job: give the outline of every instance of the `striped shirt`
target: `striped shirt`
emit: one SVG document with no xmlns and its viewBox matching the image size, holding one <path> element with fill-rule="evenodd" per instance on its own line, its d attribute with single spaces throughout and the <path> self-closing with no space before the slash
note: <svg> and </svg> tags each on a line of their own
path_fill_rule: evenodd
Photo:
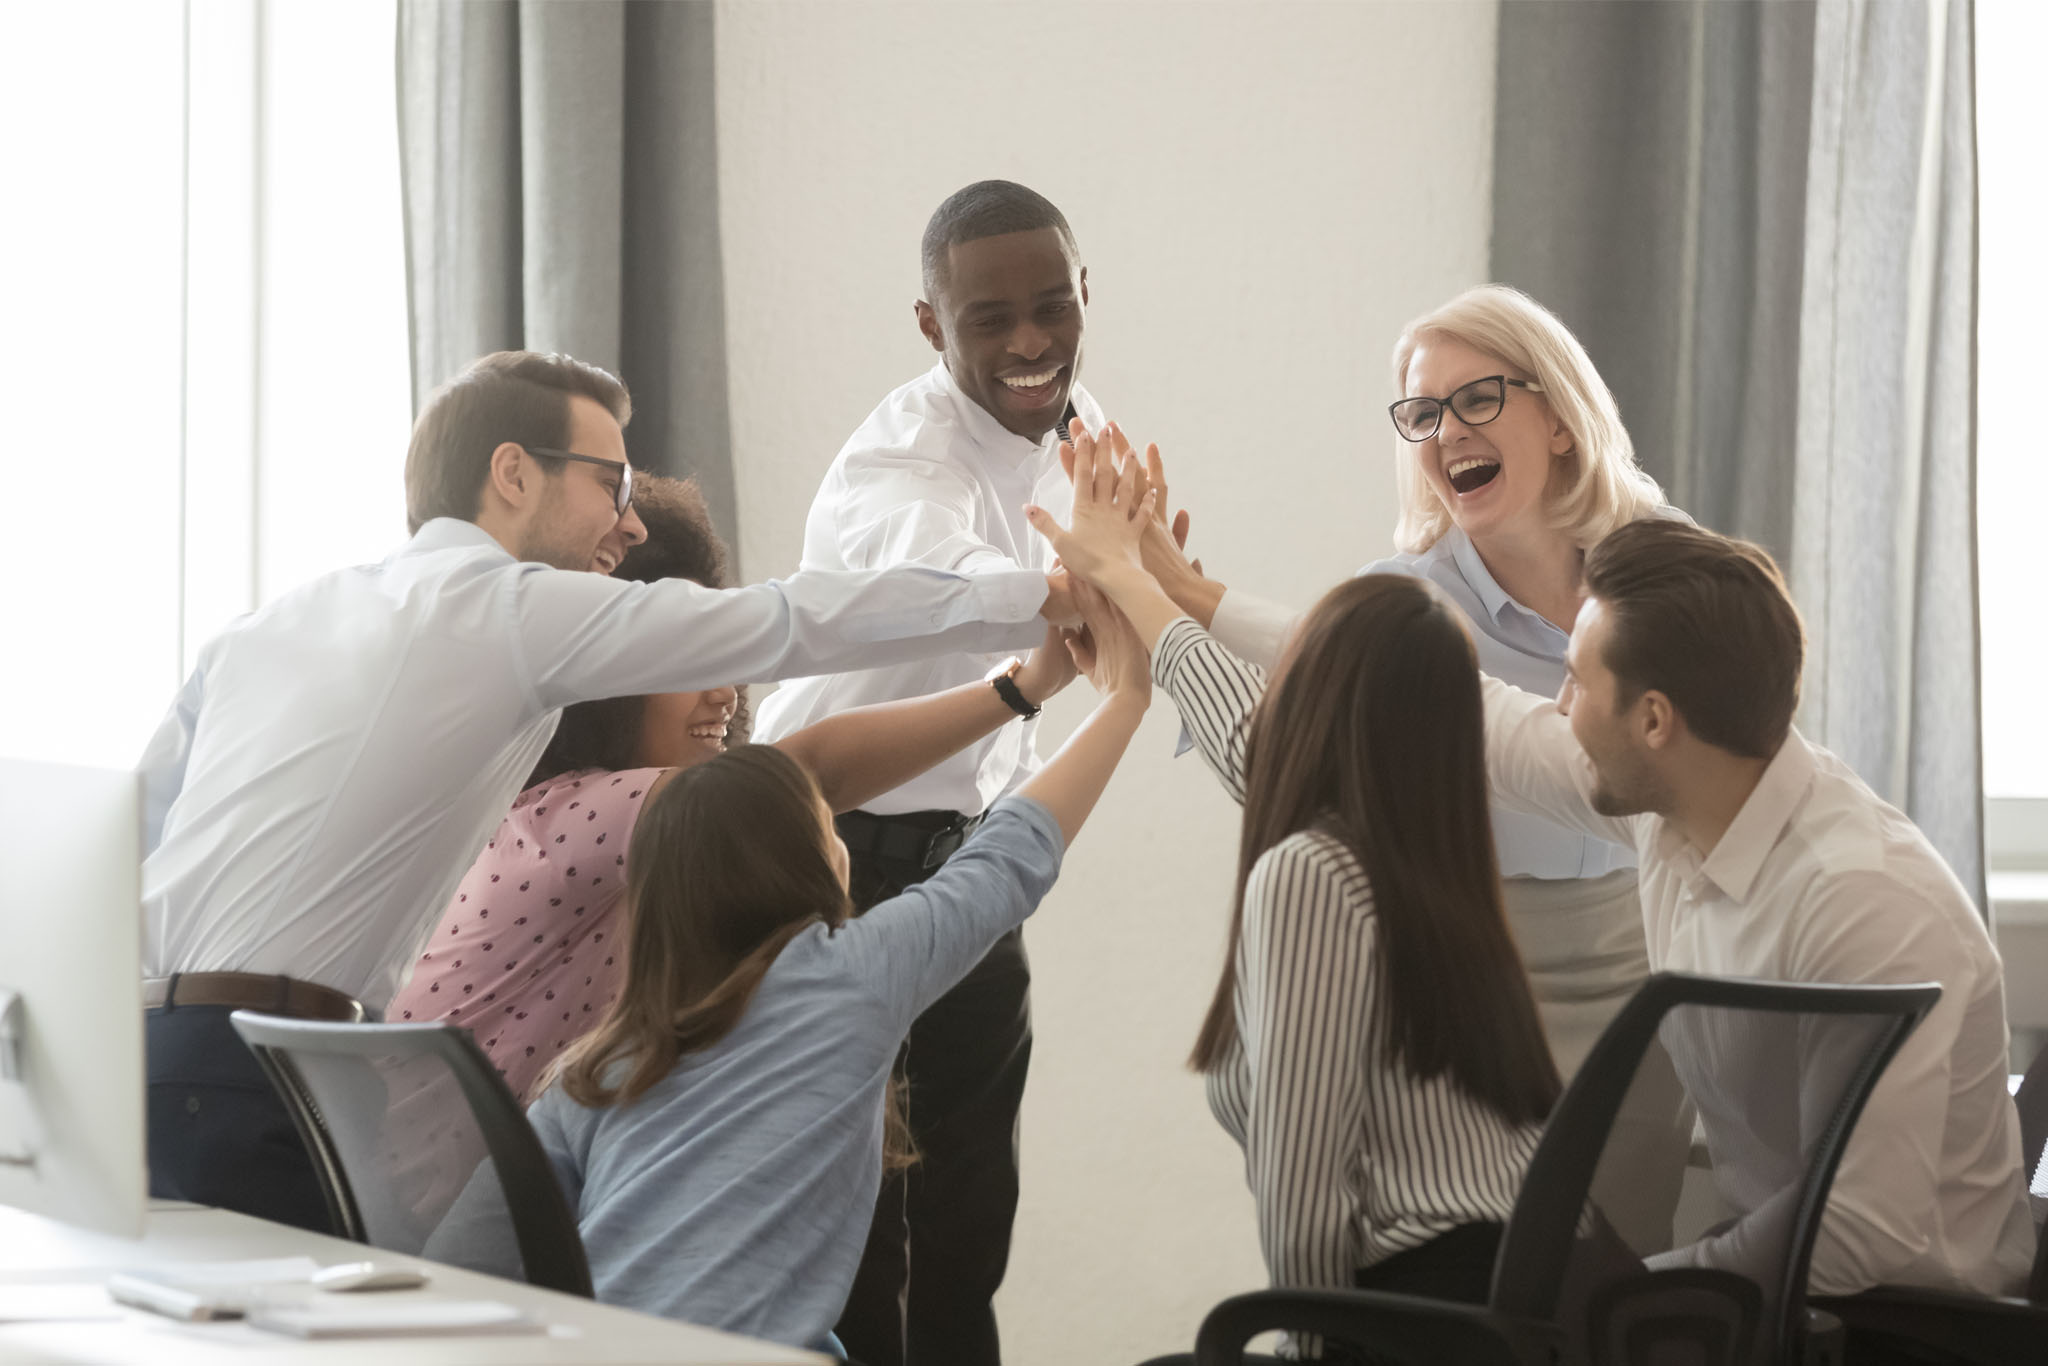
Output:
<svg viewBox="0 0 2048 1366">
<path fill-rule="evenodd" d="M 1357 856 L 1331 833 L 1304 829 L 1265 851 L 1249 873 L 1237 959 L 1236 1040 L 1207 1084 L 1211 1110 L 1243 1147 L 1267 1269 L 1276 1287 L 1350 1287 L 1356 1272 L 1467 1223 L 1507 1221 L 1541 1126 L 1511 1124 L 1463 1092 L 1448 1076 L 1419 1081 L 1391 1056 L 1371 887 Z M 1170 624 L 1154 649 L 1154 677 L 1172 696 L 1203 755 L 1236 801 L 1244 799 L 1244 743 L 1252 711 L 1265 686 L 1263 671 L 1236 658 L 1191 620 Z"/>
</svg>

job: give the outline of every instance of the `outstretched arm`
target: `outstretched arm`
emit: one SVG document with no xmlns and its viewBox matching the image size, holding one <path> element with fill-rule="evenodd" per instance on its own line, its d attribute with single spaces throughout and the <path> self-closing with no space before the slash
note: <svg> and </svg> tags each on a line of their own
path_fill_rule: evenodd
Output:
<svg viewBox="0 0 2048 1366">
<path fill-rule="evenodd" d="M 854 708 L 825 718 L 773 743 L 812 772 L 833 812 L 851 810 L 901 785 L 1018 717 L 988 682 L 976 682 L 927 696 Z M 1076 668 L 1060 627 L 1049 627 L 1044 641 L 1016 675 L 1015 684 L 1027 702 L 1040 706 L 1074 679 Z"/>
</svg>

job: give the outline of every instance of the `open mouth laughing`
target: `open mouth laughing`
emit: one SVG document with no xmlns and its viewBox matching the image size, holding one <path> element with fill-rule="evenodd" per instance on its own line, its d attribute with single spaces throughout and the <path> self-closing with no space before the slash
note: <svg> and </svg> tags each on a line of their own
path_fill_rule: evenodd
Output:
<svg viewBox="0 0 2048 1366">
<path fill-rule="evenodd" d="M 1491 483 L 1500 473 L 1501 461 L 1489 457 L 1469 456 L 1453 461 L 1446 468 L 1446 478 L 1455 492 L 1462 495 L 1471 493 Z"/>
</svg>

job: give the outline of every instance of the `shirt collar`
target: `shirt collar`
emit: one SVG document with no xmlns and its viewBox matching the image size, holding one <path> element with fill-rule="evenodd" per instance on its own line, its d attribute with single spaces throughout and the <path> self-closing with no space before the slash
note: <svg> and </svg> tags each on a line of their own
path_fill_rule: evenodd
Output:
<svg viewBox="0 0 2048 1366">
<path fill-rule="evenodd" d="M 932 372 L 937 390 L 954 401 L 960 413 L 962 426 L 980 451 L 1012 465 L 1017 465 L 1055 448 L 1062 433 L 1053 431 L 1035 441 L 1018 435 L 1006 428 L 978 402 L 961 389 L 942 358 Z M 1092 406 L 1076 383 L 1070 392 L 1070 399 L 1092 431 L 1101 426 L 1099 411 L 1090 417 Z"/>
<path fill-rule="evenodd" d="M 453 548 L 487 548 L 496 551 L 508 561 L 514 560 L 512 554 L 484 529 L 470 521 L 449 517 L 438 517 L 425 522 L 400 553 L 424 553 Z"/>
<path fill-rule="evenodd" d="M 1498 624 L 1504 612 L 1511 608 L 1527 617 L 1536 615 L 1517 602 L 1498 584 L 1467 535 L 1455 525 L 1445 531 L 1442 539 L 1448 546 L 1450 555 L 1459 571 L 1480 601 L 1490 619 Z"/>
<path fill-rule="evenodd" d="M 1811 749 L 1796 730 L 1788 730 L 1787 737 L 1712 852 L 1700 861 L 1700 872 L 1713 881 L 1727 896 L 1739 902 L 1748 898 L 1765 858 L 1776 845 L 1812 786 L 1817 767 Z"/>
</svg>

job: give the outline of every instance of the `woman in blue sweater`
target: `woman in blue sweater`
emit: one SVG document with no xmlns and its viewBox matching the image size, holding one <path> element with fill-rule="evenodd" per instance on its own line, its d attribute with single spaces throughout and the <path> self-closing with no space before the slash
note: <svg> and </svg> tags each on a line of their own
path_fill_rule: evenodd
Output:
<svg viewBox="0 0 2048 1366">
<path fill-rule="evenodd" d="M 610 1014 L 570 1055 L 528 1113 L 577 1213 L 599 1300 L 795 1345 L 819 1344 L 839 1314 L 859 1261 L 884 1164 L 885 1095 L 892 1064 L 914 1018 L 1035 909 L 1056 878 L 1063 853 L 1094 805 L 1150 701 L 1148 650 L 1105 600 L 1077 584 L 1089 630 L 1068 643 L 1101 697 L 1095 710 L 1040 773 L 995 807 L 962 849 L 927 881 L 853 919 L 847 892 L 847 854 L 813 778 L 783 752 L 746 745 L 679 773 L 642 813 L 629 857 L 629 948 L 625 984 Z"/>
</svg>

